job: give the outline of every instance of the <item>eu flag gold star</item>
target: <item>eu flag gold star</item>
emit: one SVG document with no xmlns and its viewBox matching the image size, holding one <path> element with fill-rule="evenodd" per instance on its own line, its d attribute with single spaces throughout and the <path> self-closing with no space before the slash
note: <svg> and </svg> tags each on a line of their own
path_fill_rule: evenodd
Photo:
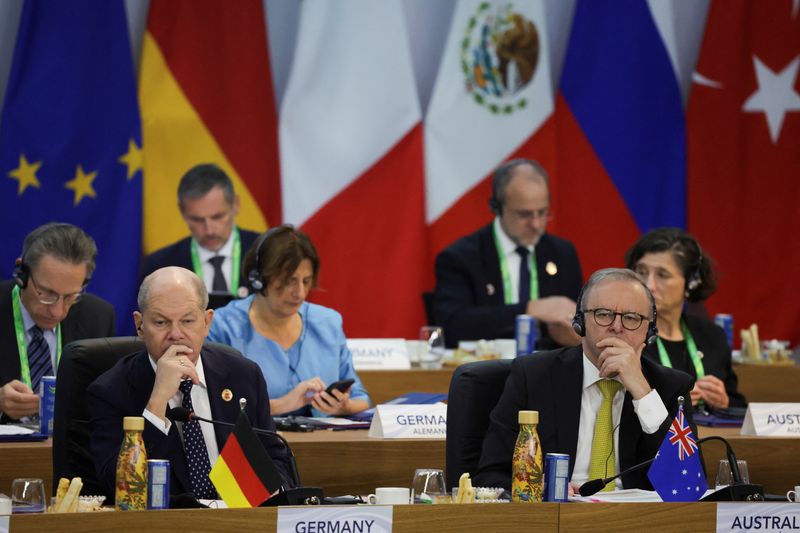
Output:
<svg viewBox="0 0 800 533">
<path fill-rule="evenodd" d="M 92 186 L 92 184 L 97 175 L 97 171 L 88 173 L 88 174 L 84 172 L 81 165 L 78 165 L 76 171 L 75 177 L 65 184 L 65 188 L 71 189 L 75 192 L 74 205 L 77 206 L 84 197 L 88 196 L 92 198 L 96 198 L 96 193 Z"/>
<path fill-rule="evenodd" d="M 41 161 L 35 162 L 31 164 L 27 160 L 24 154 L 21 154 L 18 167 L 7 174 L 18 181 L 18 194 L 20 197 L 28 186 L 32 186 L 36 188 L 40 188 L 40 183 L 36 175 L 36 174 L 42 163 Z"/>
<path fill-rule="evenodd" d="M 143 156 L 141 148 L 139 148 L 134 140 L 130 138 L 128 148 L 128 152 L 122 155 L 118 160 L 118 162 L 127 165 L 127 179 L 129 180 L 142 168 Z"/>
</svg>

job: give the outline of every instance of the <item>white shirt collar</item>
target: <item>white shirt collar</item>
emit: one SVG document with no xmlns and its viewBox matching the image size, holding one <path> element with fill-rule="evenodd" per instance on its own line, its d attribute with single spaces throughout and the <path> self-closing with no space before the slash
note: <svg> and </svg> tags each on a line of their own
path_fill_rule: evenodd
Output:
<svg viewBox="0 0 800 533">
<path fill-rule="evenodd" d="M 217 256 L 222 256 L 228 258 L 232 256 L 233 242 L 233 230 L 223 246 L 216 252 L 207 249 L 197 244 L 198 254 L 201 263 L 206 263 L 211 258 Z"/>
<path fill-rule="evenodd" d="M 23 323 L 24 328 L 26 333 L 30 331 L 30 328 L 34 326 L 35 322 L 23 303 L 20 297 L 20 307 Z M 55 336 L 55 328 L 51 329 L 42 329 L 43 333 L 52 332 Z"/>
<path fill-rule="evenodd" d="M 204 388 L 207 388 L 205 380 L 204 369 L 202 361 L 202 356 L 200 355 L 196 364 L 195 369 L 198 375 L 199 381 L 201 382 L 198 384 Z M 148 353 L 149 362 L 155 373 L 157 366 L 156 360 Z"/>
<path fill-rule="evenodd" d="M 584 352 L 583 355 L 583 388 L 584 390 L 592 386 L 598 381 L 602 379 L 613 379 L 621 382 L 618 377 L 612 378 L 601 378 L 599 375 L 599 369 L 592 363 Z M 624 386 L 622 388 L 624 391 Z"/>
<path fill-rule="evenodd" d="M 498 237 L 500 244 L 500 246 L 506 256 L 511 256 L 512 254 L 516 254 L 516 249 L 518 246 L 504 231 L 500 222 L 500 217 L 496 216 L 493 223 L 494 227 L 493 230 Z M 530 253 L 534 253 L 535 244 L 527 247 Z"/>
</svg>

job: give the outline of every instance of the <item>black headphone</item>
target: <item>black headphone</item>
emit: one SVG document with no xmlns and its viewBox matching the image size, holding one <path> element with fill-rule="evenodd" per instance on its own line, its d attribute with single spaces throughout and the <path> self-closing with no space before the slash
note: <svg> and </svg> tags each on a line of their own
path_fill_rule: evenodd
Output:
<svg viewBox="0 0 800 533">
<path fill-rule="evenodd" d="M 576 310 L 572 322 L 572 329 L 581 337 L 585 337 L 586 333 L 585 318 L 585 312 L 581 308 L 582 301 L 585 285 L 579 293 L 576 305 Z M 646 335 L 646 343 L 649 345 L 654 343 L 658 336 L 658 331 L 656 323 L 657 315 L 656 307 L 654 302 L 651 298 L 652 306 L 652 319 L 648 324 Z M 643 284 L 649 295 L 649 289 Z"/>
<path fill-rule="evenodd" d="M 260 257 L 261 250 L 265 242 L 280 229 L 288 228 L 293 229 L 293 226 L 289 224 L 282 225 L 271 228 L 258 238 L 258 239 L 255 251 L 255 263 L 253 268 L 248 273 L 247 277 L 249 285 L 254 291 L 259 292 L 265 288 L 265 284 L 262 272 Z"/>
<path fill-rule="evenodd" d="M 24 258 L 24 252 L 23 254 L 23 258 L 17 259 L 15 265 L 12 276 L 17 286 L 21 289 L 25 289 L 27 286 L 28 280 L 30 276 L 30 270 L 29 266 L 25 263 Z"/>
</svg>

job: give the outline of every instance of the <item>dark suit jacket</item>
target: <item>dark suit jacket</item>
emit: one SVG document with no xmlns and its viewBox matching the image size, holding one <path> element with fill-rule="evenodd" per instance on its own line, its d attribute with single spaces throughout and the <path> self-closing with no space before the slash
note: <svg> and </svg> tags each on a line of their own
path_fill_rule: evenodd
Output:
<svg viewBox="0 0 800 533">
<path fill-rule="evenodd" d="M 155 375 L 145 350 L 125 357 L 91 384 L 87 391 L 87 401 L 91 415 L 91 447 L 99 482 L 106 487 L 106 495 L 113 499 L 117 458 L 123 437 L 122 421 L 124 416 L 142 416 L 152 391 Z M 276 430 L 270 412 L 267 386 L 259 366 L 232 349 L 228 353 L 204 346 L 201 353 L 213 420 L 235 423 L 239 413 L 239 398 L 247 398 L 246 413 L 254 427 Z M 170 494 L 190 493 L 191 489 L 183 447 L 176 425 L 172 424 L 168 436 L 146 421 L 143 436 L 149 459 L 169 459 L 171 469 Z M 285 481 L 286 487 L 292 487 L 288 454 L 275 437 L 260 436 L 265 447 Z M 216 439 L 220 453 L 232 428 L 214 425 Z M 226 388 L 232 391 L 233 400 L 225 402 L 220 393 Z"/>
<path fill-rule="evenodd" d="M 71 307 L 67 316 L 61 323 L 62 346 L 66 346 L 70 342 L 87 338 L 110 337 L 115 336 L 115 315 L 113 305 L 98 297 L 90 294 L 84 294 L 80 300 Z M 20 377 L 21 372 L 18 347 L 16 341 L 11 294 L 14 284 L 13 280 L 0 281 L 0 386 Z"/>
<path fill-rule="evenodd" d="M 443 326 L 448 346 L 455 347 L 460 340 L 473 340 L 503 338 L 513 338 L 515 334 L 515 317 L 526 312 L 527 302 L 506 305 L 499 261 L 493 235 L 492 223 L 459 240 L 438 254 L 435 267 L 436 279 L 433 307 L 436 324 Z M 536 245 L 535 251 L 540 297 L 561 295 L 576 300 L 583 283 L 581 269 L 576 250 L 570 242 L 549 234 L 544 234 Z M 546 327 L 542 327 L 542 338 L 538 349 L 558 347 L 547 335 Z M 546 269 L 547 262 L 552 262 L 559 268 L 555 275 L 547 274 Z"/>
<path fill-rule="evenodd" d="M 738 390 L 738 379 L 732 367 L 731 349 L 728 345 L 724 331 L 712 321 L 696 316 L 683 313 L 683 318 L 696 343 L 697 349 L 703 353 L 702 361 L 704 368 L 705 374 L 715 376 L 724 382 L 726 391 L 729 397 L 731 407 L 747 407 L 747 400 Z M 660 364 L 660 359 L 656 343 L 647 346 L 642 355 L 655 362 Z M 687 355 L 687 365 L 677 367 L 673 361 L 673 368 L 686 372 L 696 379 L 696 373 L 694 367 Z"/>
<path fill-rule="evenodd" d="M 191 255 L 191 237 L 187 237 L 173 244 L 160 249 L 144 257 L 141 264 L 139 279 L 139 286 L 146 276 L 158 269 L 169 266 L 179 266 L 193 271 L 193 267 Z M 260 234 L 255 232 L 239 228 L 241 243 L 241 265 L 243 265 L 243 259 L 247 252 Z M 240 275 L 239 287 L 247 287 L 247 275 Z"/>
<path fill-rule="evenodd" d="M 483 448 L 475 481 L 476 486 L 500 486 L 510 490 L 511 478 L 511 459 L 519 430 L 517 413 L 521 410 L 535 410 L 539 412 L 539 423 L 537 429 L 541 443 L 542 453 L 564 453 L 570 455 L 569 477 L 572 477 L 578 443 L 583 376 L 583 354 L 580 346 L 519 357 L 513 361 L 512 368 L 503 393 L 490 417 L 490 426 L 483 444 Z M 678 409 L 678 395 L 686 398 L 685 412 L 688 421 L 693 425 L 689 397 L 692 380 L 687 374 L 655 364 L 644 358 L 642 364 L 643 373 L 650 384 L 658 393 L 670 414 L 656 433 L 649 435 L 644 433 L 634 410 L 631 395 L 626 392 L 621 415 L 619 433 L 619 467 L 621 471 L 655 456 Z M 646 468 L 622 476 L 623 487 L 653 490 Z"/>
</svg>

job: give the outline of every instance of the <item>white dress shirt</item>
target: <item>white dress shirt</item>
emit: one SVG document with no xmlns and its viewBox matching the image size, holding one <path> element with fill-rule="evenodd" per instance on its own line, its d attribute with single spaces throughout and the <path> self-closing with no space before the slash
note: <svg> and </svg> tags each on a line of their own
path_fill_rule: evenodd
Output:
<svg viewBox="0 0 800 533">
<path fill-rule="evenodd" d="M 200 417 L 212 419 L 208 391 L 205 380 L 202 359 L 201 355 L 195 368 L 201 383 L 192 386 L 191 395 L 193 410 Z M 214 465 L 219 455 L 219 451 L 213 425 L 209 423 L 200 421 L 200 425 L 209 456 L 210 464 Z M 168 434 L 171 427 L 171 420 L 164 421 L 159 417 L 145 408 L 143 412 L 143 417 L 166 435 Z M 168 402 L 170 408 L 182 406 L 183 394 L 179 389 Z M 157 365 L 155 360 L 148 354 L 151 365 L 155 373 Z M 177 422 L 178 430 L 182 441 L 183 433 L 182 423 Z"/>
<path fill-rule="evenodd" d="M 499 216 L 494 219 L 494 226 L 493 230 L 498 237 L 500 247 L 504 253 L 509 271 L 509 278 L 512 292 L 510 302 L 513 303 L 519 303 L 519 284 L 521 257 L 516 251 L 517 245 L 504 231 L 501 226 Z M 535 246 L 533 245 L 527 247 L 531 258 L 535 252 Z M 531 275 L 536 274 L 531 271 Z"/>
<path fill-rule="evenodd" d="M 203 279 L 208 291 L 212 292 L 214 273 L 214 269 L 209 261 L 212 257 L 219 256 L 223 256 L 224 258 L 221 268 L 227 285 L 230 291 L 231 287 L 232 251 L 233 249 L 233 230 L 226 243 L 216 252 L 204 248 L 198 244 L 197 249 L 200 262 L 203 268 Z"/>
<path fill-rule="evenodd" d="M 596 384 L 601 379 L 598 368 L 583 354 L 583 378 L 578 442 L 574 468 L 571 482 L 581 485 L 588 480 L 594 430 L 597 414 L 604 396 Z M 648 434 L 655 433 L 669 414 L 656 390 L 654 389 L 640 400 L 633 400 L 634 410 L 638 417 L 643 431 Z M 619 473 L 619 428 L 625 392 L 624 386 L 619 388 L 612 401 L 612 416 L 614 432 L 614 451 L 616 459 L 616 470 L 608 473 L 603 477 L 609 477 Z M 616 489 L 622 489 L 622 482 L 619 477 L 615 482 Z"/>
</svg>

